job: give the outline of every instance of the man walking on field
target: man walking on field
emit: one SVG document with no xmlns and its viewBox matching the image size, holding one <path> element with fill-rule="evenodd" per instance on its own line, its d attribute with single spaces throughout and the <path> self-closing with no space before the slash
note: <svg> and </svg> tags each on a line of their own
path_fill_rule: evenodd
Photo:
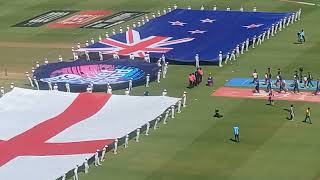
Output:
<svg viewBox="0 0 320 180">
<path fill-rule="evenodd" d="M 305 120 L 301 122 L 307 122 L 307 119 L 309 123 L 312 124 L 311 117 L 311 109 L 309 106 L 306 110 L 306 113 Z"/>
<path fill-rule="evenodd" d="M 240 142 L 239 135 L 239 126 L 237 125 L 233 127 L 234 140 L 237 142 Z"/>
</svg>

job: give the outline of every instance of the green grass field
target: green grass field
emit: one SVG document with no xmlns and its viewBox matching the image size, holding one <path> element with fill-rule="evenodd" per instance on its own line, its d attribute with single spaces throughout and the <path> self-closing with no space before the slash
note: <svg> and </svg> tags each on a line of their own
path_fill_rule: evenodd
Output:
<svg viewBox="0 0 320 180">
<path fill-rule="evenodd" d="M 216 83 L 214 89 L 203 86 L 187 90 L 186 75 L 195 69 L 191 66 L 169 65 L 168 78 L 159 83 L 152 83 L 150 89 L 152 95 L 160 94 L 165 87 L 168 91 L 169 96 L 181 96 L 184 90 L 188 92 L 188 106 L 166 125 L 161 125 L 159 129 L 151 132 L 151 136 L 141 136 L 141 143 L 130 141 L 129 148 L 125 150 L 121 146 L 118 155 L 109 154 L 102 167 L 91 167 L 89 174 L 80 174 L 80 180 L 103 180 L 107 179 L 124 180 L 193 180 L 197 179 L 236 180 L 269 180 L 273 179 L 286 180 L 320 180 L 319 132 L 320 104 L 312 103 L 277 101 L 275 107 L 267 106 L 265 100 L 236 99 L 221 97 L 210 97 L 212 91 L 223 85 L 225 81 L 233 77 L 248 77 L 255 67 L 260 74 L 265 72 L 266 68 L 270 67 L 274 69 L 281 68 L 286 77 L 290 78 L 295 70 L 302 65 L 306 71 L 311 71 L 315 78 L 320 77 L 320 63 L 319 59 L 320 51 L 320 6 L 311 6 L 275 0 L 226 1 L 210 0 L 142 0 L 136 1 L 128 0 L 106 1 L 94 0 L 87 1 L 71 0 L 44 0 L 40 1 L 32 0 L 25 1 L 17 0 L 0 0 L 0 85 L 7 88 L 11 82 L 15 82 L 18 86 L 23 87 L 26 82 L 24 73 L 31 70 L 32 65 L 37 61 L 42 61 L 46 56 L 52 61 L 57 58 L 59 54 L 66 58 L 71 58 L 71 46 L 78 42 L 84 42 L 92 37 L 97 38 L 99 34 L 104 34 L 104 30 L 80 29 L 50 29 L 45 26 L 38 28 L 16 28 L 10 26 L 47 11 L 63 9 L 72 10 L 89 10 L 102 9 L 116 11 L 127 10 L 156 11 L 176 2 L 180 7 L 190 5 L 194 8 L 199 8 L 202 4 L 207 8 L 212 8 L 214 4 L 223 9 L 230 5 L 231 9 L 239 9 L 240 5 L 250 10 L 255 6 L 261 11 L 296 11 L 301 7 L 303 11 L 302 20 L 287 28 L 270 40 L 265 41 L 259 48 L 250 51 L 238 59 L 236 63 L 219 68 L 214 66 L 204 66 L 206 75 L 210 72 L 214 75 Z M 232 127 L 235 123 L 240 124 L 241 138 L 241 143 L 237 144 L 229 140 L 232 136 Z M 304 116 L 304 109 L 309 106 L 313 109 L 312 116 L 314 123 L 310 125 L 302 123 Z M 302 45 L 293 44 L 296 40 L 296 33 L 303 28 L 306 33 L 307 43 Z M 292 102 L 296 107 L 296 116 L 293 122 L 286 120 L 288 113 L 282 109 L 289 107 Z M 219 108 L 225 117 L 217 120 L 212 117 L 215 108 Z M 136 87 L 132 93 L 136 95 L 141 95 L 145 87 Z M 308 2 L 319 3 L 315 0 L 308 0 Z M 8 77 L 4 72 L 6 68 L 8 72 Z M 117 91 L 119 95 L 124 91 Z"/>
</svg>

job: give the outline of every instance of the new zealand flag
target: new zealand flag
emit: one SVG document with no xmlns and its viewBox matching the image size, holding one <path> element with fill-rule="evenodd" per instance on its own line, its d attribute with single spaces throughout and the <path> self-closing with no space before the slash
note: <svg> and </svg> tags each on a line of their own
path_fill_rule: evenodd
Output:
<svg viewBox="0 0 320 180">
<path fill-rule="evenodd" d="M 201 61 L 217 62 L 219 51 L 222 51 L 224 55 L 233 50 L 238 44 L 245 42 L 247 38 L 252 39 L 255 35 L 257 36 L 265 32 L 275 24 L 284 18 L 292 15 L 292 13 L 249 12 L 231 11 L 194 10 L 193 10 L 178 9 L 159 17 L 151 20 L 144 25 L 132 30 L 108 38 L 84 48 L 79 49 L 79 51 L 98 52 L 105 54 L 111 54 L 115 53 L 126 56 L 132 54 L 137 57 L 144 57 L 146 53 L 150 53 L 150 58 L 159 58 L 163 54 L 169 59 L 181 62 L 194 62 L 195 55 L 199 54 Z"/>
</svg>

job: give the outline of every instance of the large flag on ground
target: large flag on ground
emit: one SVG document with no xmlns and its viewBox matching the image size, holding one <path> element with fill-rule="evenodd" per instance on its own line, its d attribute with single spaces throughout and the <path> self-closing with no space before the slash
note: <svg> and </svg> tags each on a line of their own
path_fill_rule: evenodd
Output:
<svg viewBox="0 0 320 180">
<path fill-rule="evenodd" d="M 194 62 L 195 54 L 199 54 L 201 61 L 217 62 L 220 50 L 225 55 L 232 50 L 239 44 L 244 42 L 247 38 L 252 39 L 255 35 L 259 35 L 269 29 L 274 24 L 278 22 L 285 17 L 292 15 L 292 13 L 249 12 L 231 11 L 192 10 L 177 9 L 160 17 L 154 19 L 142 26 L 124 33 L 118 34 L 89 46 L 84 48 L 79 49 L 79 51 L 100 52 L 107 54 L 119 53 L 121 55 L 128 55 L 133 54 L 138 57 L 144 57 L 145 53 L 149 52 L 151 57 L 158 58 L 164 54 L 169 59 L 182 62 Z"/>
<path fill-rule="evenodd" d="M 82 165 L 85 159 L 93 156 L 97 149 L 102 149 L 105 145 L 112 144 L 116 138 L 120 138 L 142 126 L 157 117 L 169 107 L 177 102 L 178 98 L 167 97 L 163 96 L 131 96 L 103 94 L 81 93 L 68 93 L 56 91 L 38 91 L 16 88 L 0 99 L 0 165 L 0 177 L 3 179 L 13 180 L 30 179 L 56 179 L 64 173 L 76 167 L 76 165 Z"/>
</svg>

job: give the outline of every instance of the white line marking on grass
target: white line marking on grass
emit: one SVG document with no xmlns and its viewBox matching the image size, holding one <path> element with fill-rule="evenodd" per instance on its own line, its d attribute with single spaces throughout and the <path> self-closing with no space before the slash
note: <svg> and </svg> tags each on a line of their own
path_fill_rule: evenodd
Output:
<svg viewBox="0 0 320 180">
<path fill-rule="evenodd" d="M 317 5 L 315 3 L 311 3 L 307 2 L 299 1 L 285 0 L 279 0 L 285 2 L 290 2 L 294 3 L 308 5 L 313 6 Z M 318 5 L 319 7 L 319 4 Z"/>
</svg>

